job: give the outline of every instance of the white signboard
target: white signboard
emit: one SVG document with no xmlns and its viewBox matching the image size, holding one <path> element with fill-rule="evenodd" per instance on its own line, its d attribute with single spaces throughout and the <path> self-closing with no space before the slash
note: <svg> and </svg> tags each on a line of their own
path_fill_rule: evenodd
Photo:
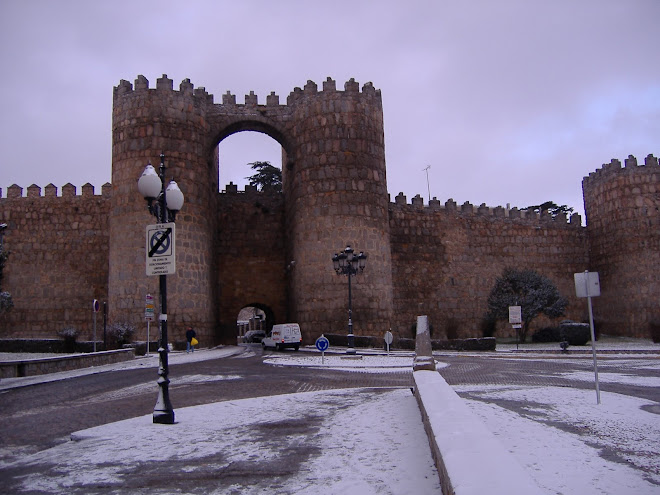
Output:
<svg viewBox="0 0 660 495">
<path fill-rule="evenodd" d="M 148 321 L 154 321 L 155 309 L 153 298 L 154 297 L 150 294 L 146 294 L 145 315 L 145 320 Z"/>
<path fill-rule="evenodd" d="M 586 297 L 595 297 L 600 296 L 600 289 L 598 272 L 582 272 L 580 273 L 575 273 L 574 276 L 576 292 L 576 296 L 581 298 Z"/>
<path fill-rule="evenodd" d="M 521 324 L 522 322 L 522 315 L 521 306 L 509 306 L 509 323 L 514 324 Z"/>
<path fill-rule="evenodd" d="M 175 224 L 171 222 L 162 224 L 148 225 L 146 229 L 146 274 L 149 276 L 175 274 Z"/>
</svg>

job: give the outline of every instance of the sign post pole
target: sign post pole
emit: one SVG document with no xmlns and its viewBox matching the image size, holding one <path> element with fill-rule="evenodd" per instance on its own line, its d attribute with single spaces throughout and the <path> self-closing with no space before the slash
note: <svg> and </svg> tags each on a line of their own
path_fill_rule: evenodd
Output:
<svg viewBox="0 0 660 495">
<path fill-rule="evenodd" d="M 154 320 L 155 308 L 153 302 L 153 297 L 150 293 L 146 295 L 145 312 L 145 318 L 147 322 L 147 332 L 146 351 L 146 355 L 149 356 L 150 338 L 150 322 Z"/>
<path fill-rule="evenodd" d="M 315 344 L 316 348 L 320 351 L 322 352 L 322 364 L 324 364 L 324 356 L 325 350 L 327 350 L 329 346 L 329 341 L 323 334 L 318 338 L 316 339 Z"/>
<path fill-rule="evenodd" d="M 590 272 L 586 270 L 582 273 L 575 273 L 574 277 L 577 297 L 587 297 L 592 347 L 593 363 L 594 367 L 595 383 L 597 398 L 597 404 L 601 403 L 600 398 L 599 381 L 595 339 L 595 332 L 593 320 L 593 311 L 591 297 L 596 297 L 600 295 L 599 277 L 598 272 Z"/>
<path fill-rule="evenodd" d="M 97 314 L 99 310 L 99 302 L 96 298 L 93 301 L 93 311 L 94 315 L 93 326 L 93 352 L 97 352 L 96 344 L 97 338 L 96 340 L 97 319 Z"/>
<path fill-rule="evenodd" d="M 393 341 L 393 335 L 390 330 L 385 333 L 384 339 L 386 344 L 387 352 L 388 357 L 390 354 L 390 345 Z"/>
<path fill-rule="evenodd" d="M 522 313 L 521 306 L 515 305 L 517 306 L 509 306 L 509 321 L 513 328 L 516 329 L 516 348 L 518 351 L 519 339 L 520 341 L 519 334 L 519 330 L 522 325 Z"/>
</svg>

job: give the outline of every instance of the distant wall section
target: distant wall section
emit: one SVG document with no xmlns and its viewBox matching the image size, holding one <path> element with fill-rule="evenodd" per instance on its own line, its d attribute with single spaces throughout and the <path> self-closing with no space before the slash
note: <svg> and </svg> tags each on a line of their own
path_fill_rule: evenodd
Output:
<svg viewBox="0 0 660 495">
<path fill-rule="evenodd" d="M 287 321 L 287 294 L 284 229 L 284 213 L 283 194 L 275 192 L 257 192 L 256 186 L 246 186 L 244 191 L 239 192 L 236 185 L 230 184 L 218 198 L 218 231 L 215 257 L 217 261 L 219 297 L 216 303 L 219 308 L 221 333 L 225 342 L 235 343 L 236 327 L 236 320 L 241 309 L 250 305 L 261 305 L 269 307 L 277 324 Z"/>
<path fill-rule="evenodd" d="M 564 215 L 555 218 L 502 207 L 490 208 L 484 205 L 477 207 L 467 203 L 461 206 L 450 200 L 443 205 L 434 198 L 427 207 L 419 195 L 408 205 L 404 195 L 400 193 L 390 205 L 390 224 L 393 266 L 394 304 L 394 330 L 402 337 L 410 337 L 416 315 L 428 315 L 434 338 L 452 338 L 481 336 L 484 315 L 487 310 L 487 300 L 496 278 L 508 267 L 535 270 L 549 278 L 569 301 L 567 317 L 583 321 L 585 308 L 575 297 L 573 274 L 588 267 L 587 236 L 578 214 L 573 215 L 568 223 Z M 497 336 L 513 335 L 509 324 L 500 326 Z"/>
<path fill-rule="evenodd" d="M 5 198 L 0 199 L 0 222 L 9 224 L 3 236 L 5 250 L 11 252 L 4 271 L 3 287 L 11 293 L 15 307 L 0 320 L 0 332 L 3 338 L 56 338 L 57 331 L 67 327 L 78 329 L 80 340 L 91 340 L 93 332 L 92 299 L 107 300 L 108 286 L 108 258 L 109 244 L 108 221 L 111 191 L 109 183 L 103 186 L 101 195 L 95 195 L 93 186 L 89 184 L 82 186 L 82 194 L 77 196 L 75 186 L 68 184 L 62 187 L 60 197 L 55 186 L 51 184 L 45 187 L 43 196 L 39 186 L 33 185 L 27 188 L 27 197 L 22 197 L 22 188 L 18 186 L 9 187 Z"/>
</svg>

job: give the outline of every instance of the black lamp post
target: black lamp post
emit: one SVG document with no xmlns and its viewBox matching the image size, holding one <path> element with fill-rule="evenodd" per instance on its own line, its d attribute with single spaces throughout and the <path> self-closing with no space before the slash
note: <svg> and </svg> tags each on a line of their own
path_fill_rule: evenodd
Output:
<svg viewBox="0 0 660 495">
<path fill-rule="evenodd" d="M 176 213 L 181 209 L 184 201 L 183 194 L 175 182 L 171 181 L 166 189 L 164 185 L 165 175 L 164 156 L 161 152 L 159 174 L 156 174 L 154 167 L 149 163 L 138 181 L 138 189 L 148 202 L 149 212 L 154 215 L 159 223 L 174 222 Z M 158 377 L 159 392 L 153 415 L 153 422 L 163 424 L 173 424 L 175 415 L 169 396 L 169 382 L 167 322 L 167 280 L 166 275 L 159 275 L 161 306 L 160 316 L 161 330 L 159 349 L 159 366 Z"/>
<path fill-rule="evenodd" d="M 354 337 L 353 331 L 352 312 L 351 276 L 363 272 L 366 265 L 367 255 L 361 252 L 357 255 L 354 254 L 354 250 L 348 244 L 342 253 L 334 254 L 332 258 L 334 269 L 338 275 L 348 275 L 348 345 L 347 354 L 355 354 Z"/>
</svg>

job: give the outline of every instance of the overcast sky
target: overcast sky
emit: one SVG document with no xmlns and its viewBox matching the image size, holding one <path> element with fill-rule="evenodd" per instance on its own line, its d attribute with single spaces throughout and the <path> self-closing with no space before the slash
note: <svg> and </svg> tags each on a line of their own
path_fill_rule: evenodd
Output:
<svg viewBox="0 0 660 495">
<path fill-rule="evenodd" d="M 8 185 L 82 185 L 89 182 L 98 187 L 110 181 L 112 91 L 122 78 L 132 82 L 142 73 L 154 88 L 158 77 L 166 73 L 177 87 L 185 77 L 214 95 L 216 104 L 229 89 L 240 104 L 252 89 L 262 102 L 274 90 L 283 104 L 291 91 L 312 79 L 320 86 L 328 75 L 337 81 L 338 90 L 352 76 L 362 85 L 370 80 L 383 94 L 388 189 L 392 199 L 401 191 L 410 199 L 419 194 L 463 203 L 526 207 L 549 200 L 583 211 L 581 179 L 614 157 L 622 160 L 632 153 L 641 163 L 648 153 L 660 155 L 660 0 L 477 0 L 282 1 L 1 0 L 0 9 L 0 185 L 5 197 Z M 251 171 L 246 164 L 260 159 L 281 166 L 280 145 L 264 134 L 242 132 L 221 142 L 220 187 L 231 181 L 242 185 Z"/>
</svg>

